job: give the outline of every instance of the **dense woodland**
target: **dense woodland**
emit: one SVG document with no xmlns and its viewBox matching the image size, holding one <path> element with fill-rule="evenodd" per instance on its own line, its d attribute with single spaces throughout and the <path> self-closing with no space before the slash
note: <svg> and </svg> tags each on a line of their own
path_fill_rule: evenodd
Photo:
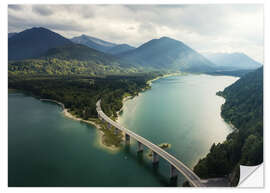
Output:
<svg viewBox="0 0 270 193">
<path fill-rule="evenodd" d="M 123 74 L 137 72 L 137 70 L 133 68 L 125 69 L 119 66 L 115 65 L 104 65 L 102 62 L 90 60 L 86 61 L 82 61 L 74 59 L 69 60 L 56 58 L 48 58 L 44 59 L 43 58 L 39 59 L 31 59 L 19 61 L 13 61 L 9 62 L 8 70 L 10 75 L 45 75 L 49 74 L 50 75 L 80 75 L 101 76 L 107 74 Z"/>
<path fill-rule="evenodd" d="M 222 106 L 222 110 L 221 114 L 224 119 L 236 127 L 234 132 L 227 136 L 227 138 L 223 143 L 213 144 L 209 152 L 206 157 L 200 160 L 194 168 L 195 173 L 203 178 L 220 177 L 230 174 L 230 178 L 232 185 L 237 185 L 239 176 L 239 164 L 248 166 L 257 165 L 263 162 L 263 69 L 262 67 L 245 75 L 236 82 L 227 88 L 222 92 L 218 92 L 217 94 L 224 97 L 227 101 Z"/>
<path fill-rule="evenodd" d="M 131 73 L 135 73 L 139 72 L 139 68 L 136 68 L 126 63 L 120 61 L 113 56 L 103 53 L 87 47 L 83 45 L 72 44 L 70 45 L 54 48 L 49 49 L 43 56 L 35 58 L 15 61 L 10 61 L 8 66 L 9 74 L 14 75 L 83 75 L 98 76 L 107 74 L 115 75 Z"/>
<path fill-rule="evenodd" d="M 102 100 L 102 108 L 107 115 L 114 117 L 117 111 L 121 109 L 123 96 L 128 95 L 135 95 L 140 91 L 148 87 L 147 81 L 159 75 L 159 73 L 151 73 L 147 74 L 140 74 L 125 76 L 111 76 L 101 77 L 79 76 L 49 76 L 51 75 L 43 76 L 19 76 L 9 75 L 9 88 L 16 89 L 26 92 L 39 98 L 53 99 L 64 103 L 65 107 L 70 109 L 71 112 L 84 119 L 95 118 L 97 117 L 96 108 L 96 102 L 100 97 Z"/>
</svg>

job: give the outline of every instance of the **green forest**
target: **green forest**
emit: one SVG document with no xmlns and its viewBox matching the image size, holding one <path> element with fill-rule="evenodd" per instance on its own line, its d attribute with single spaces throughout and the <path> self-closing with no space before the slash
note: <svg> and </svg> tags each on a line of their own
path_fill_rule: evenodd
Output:
<svg viewBox="0 0 270 193">
<path fill-rule="evenodd" d="M 102 108 L 107 115 L 112 117 L 116 116 L 116 112 L 121 109 L 123 96 L 128 95 L 134 95 L 146 88 L 148 88 L 147 81 L 162 74 L 158 73 L 146 73 L 144 74 L 128 75 L 124 76 L 120 75 L 99 77 L 83 76 L 52 76 L 48 75 L 40 76 L 32 76 L 28 75 L 24 76 L 13 75 L 9 74 L 9 88 L 19 90 L 30 94 L 39 98 L 53 99 L 62 102 L 73 114 L 86 120 L 97 117 L 96 106 L 96 102 L 100 97 L 102 100 Z"/>
<path fill-rule="evenodd" d="M 223 143 L 213 144 L 207 156 L 200 160 L 194 168 L 194 172 L 202 178 L 223 177 L 228 175 L 232 185 L 236 186 L 239 179 L 239 164 L 248 166 L 257 165 L 263 162 L 263 69 L 262 67 L 245 75 L 229 87 L 225 88 L 223 92 L 218 92 L 217 95 L 224 97 L 226 101 L 221 108 L 221 114 L 225 121 L 231 124 L 236 128 L 232 133 L 228 135 L 226 140 Z"/>
<path fill-rule="evenodd" d="M 70 59 L 51 57 L 53 58 L 48 58 L 30 59 L 18 61 L 13 61 L 9 62 L 8 69 L 10 75 L 65 75 L 69 76 L 70 75 L 81 75 L 100 76 L 109 74 L 113 75 L 120 74 L 134 73 L 139 72 L 139 70 L 131 67 L 127 68 L 121 68 L 118 63 L 112 63 L 112 65 L 104 65 L 103 61 L 95 60 L 85 60 L 85 61 L 74 59 Z"/>
</svg>

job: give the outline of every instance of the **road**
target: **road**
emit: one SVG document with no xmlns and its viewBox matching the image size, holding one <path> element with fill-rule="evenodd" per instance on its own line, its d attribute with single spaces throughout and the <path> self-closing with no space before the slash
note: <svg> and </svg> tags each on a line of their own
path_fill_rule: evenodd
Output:
<svg viewBox="0 0 270 193">
<path fill-rule="evenodd" d="M 183 174 L 190 183 L 192 185 L 195 187 L 204 187 L 206 186 L 196 174 L 189 168 L 179 160 L 158 146 L 137 134 L 127 129 L 116 122 L 112 120 L 102 111 L 100 103 L 100 99 L 96 104 L 96 109 L 99 116 L 100 117 L 108 123 L 114 127 L 120 130 L 142 144 L 158 154 L 158 155 L 164 159 L 172 165 L 182 174 Z"/>
</svg>

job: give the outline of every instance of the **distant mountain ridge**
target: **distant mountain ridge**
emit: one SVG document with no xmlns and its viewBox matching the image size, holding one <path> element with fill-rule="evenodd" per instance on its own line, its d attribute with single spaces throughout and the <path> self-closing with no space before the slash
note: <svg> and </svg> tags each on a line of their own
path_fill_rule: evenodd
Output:
<svg viewBox="0 0 270 193">
<path fill-rule="evenodd" d="M 243 53 L 209 53 L 204 55 L 211 61 L 216 64 L 216 66 L 220 68 L 233 70 L 246 69 L 254 69 L 258 68 L 262 66 L 263 65 Z"/>
<path fill-rule="evenodd" d="M 102 52 L 108 53 L 113 55 L 128 51 L 133 49 L 135 48 L 127 44 L 118 44 L 106 41 L 105 41 L 101 39 L 86 35 L 82 35 L 80 36 L 74 37 L 70 39 L 73 42 L 78 44 L 82 44 L 87 46 L 90 48 L 92 48 Z"/>
<path fill-rule="evenodd" d="M 74 37 L 70 39 L 73 42 L 78 44 L 82 44 L 91 48 L 95 49 L 99 51 L 105 52 L 111 48 L 117 45 L 118 44 L 116 44 L 102 40 L 100 39 L 85 35 L 81 35 L 81 36 Z"/>
<path fill-rule="evenodd" d="M 127 52 L 128 51 L 130 51 L 136 48 L 134 47 L 133 47 L 127 44 L 120 44 L 118 45 L 117 45 L 108 50 L 107 49 L 107 53 L 109 53 L 115 55 Z"/>
<path fill-rule="evenodd" d="M 73 44 L 71 41 L 56 33 L 45 28 L 40 27 L 36 28 L 37 27 L 29 29 L 28 29 L 14 35 L 8 39 L 8 59 L 11 60 L 17 60 L 28 59 L 38 57 L 45 53 L 45 52 L 51 48 L 53 48 L 66 45 Z"/>
<path fill-rule="evenodd" d="M 214 64 L 200 54 L 183 43 L 183 42 L 166 37 L 162 37 L 162 38 L 150 40 L 139 47 L 130 51 L 117 55 L 121 59 L 136 63 L 138 66 L 149 67 L 157 69 L 169 69 L 190 71 L 197 72 L 205 72 L 212 71 Z"/>
<path fill-rule="evenodd" d="M 84 61 L 89 60 L 96 65 L 100 64 L 105 65 L 120 65 L 126 69 L 129 67 L 138 69 L 141 71 L 161 70 L 162 71 L 178 71 L 178 70 L 191 72 L 206 73 L 217 72 L 221 66 L 215 64 L 182 42 L 168 37 L 162 37 L 158 39 L 153 39 L 143 44 L 137 48 L 135 48 L 127 44 L 117 44 L 89 36 L 83 35 L 72 38 L 73 42 L 72 41 L 48 29 L 40 27 L 38 28 L 34 27 L 23 31 L 19 33 L 9 34 L 10 37 L 8 43 L 9 60 L 15 60 L 36 59 L 50 56 L 63 60 L 77 60 Z M 74 42 L 78 42 L 80 45 Z"/>
</svg>

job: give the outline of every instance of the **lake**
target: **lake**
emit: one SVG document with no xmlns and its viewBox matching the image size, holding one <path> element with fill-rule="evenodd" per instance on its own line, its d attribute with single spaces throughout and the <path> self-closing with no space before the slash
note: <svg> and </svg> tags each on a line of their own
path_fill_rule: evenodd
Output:
<svg viewBox="0 0 270 193">
<path fill-rule="evenodd" d="M 8 186 L 69 186 L 112 187 L 119 186 L 134 187 L 141 186 L 146 187 L 181 186 L 184 179 L 180 174 L 177 182 L 169 180 L 169 164 L 161 159 L 158 168 L 152 166 L 151 162 L 146 153 L 137 156 L 136 149 L 136 143 L 132 142 L 130 146 L 123 146 L 118 152 L 111 152 L 99 145 L 99 131 L 90 125 L 69 119 L 64 116 L 60 107 L 53 103 L 43 102 L 30 96 L 18 93 L 8 95 Z M 202 75 L 188 75 L 184 76 L 174 76 L 160 79 L 153 82 L 152 88 L 125 102 L 123 109 L 118 121 L 124 126 L 157 144 L 165 142 L 171 144 L 171 148 L 166 150 L 192 168 L 199 158 L 206 155 L 213 143 L 222 142 L 232 130 L 229 125 L 224 122 L 220 116 L 220 107 L 225 100 L 214 93 L 223 89 L 238 79 L 234 77 Z"/>
</svg>

